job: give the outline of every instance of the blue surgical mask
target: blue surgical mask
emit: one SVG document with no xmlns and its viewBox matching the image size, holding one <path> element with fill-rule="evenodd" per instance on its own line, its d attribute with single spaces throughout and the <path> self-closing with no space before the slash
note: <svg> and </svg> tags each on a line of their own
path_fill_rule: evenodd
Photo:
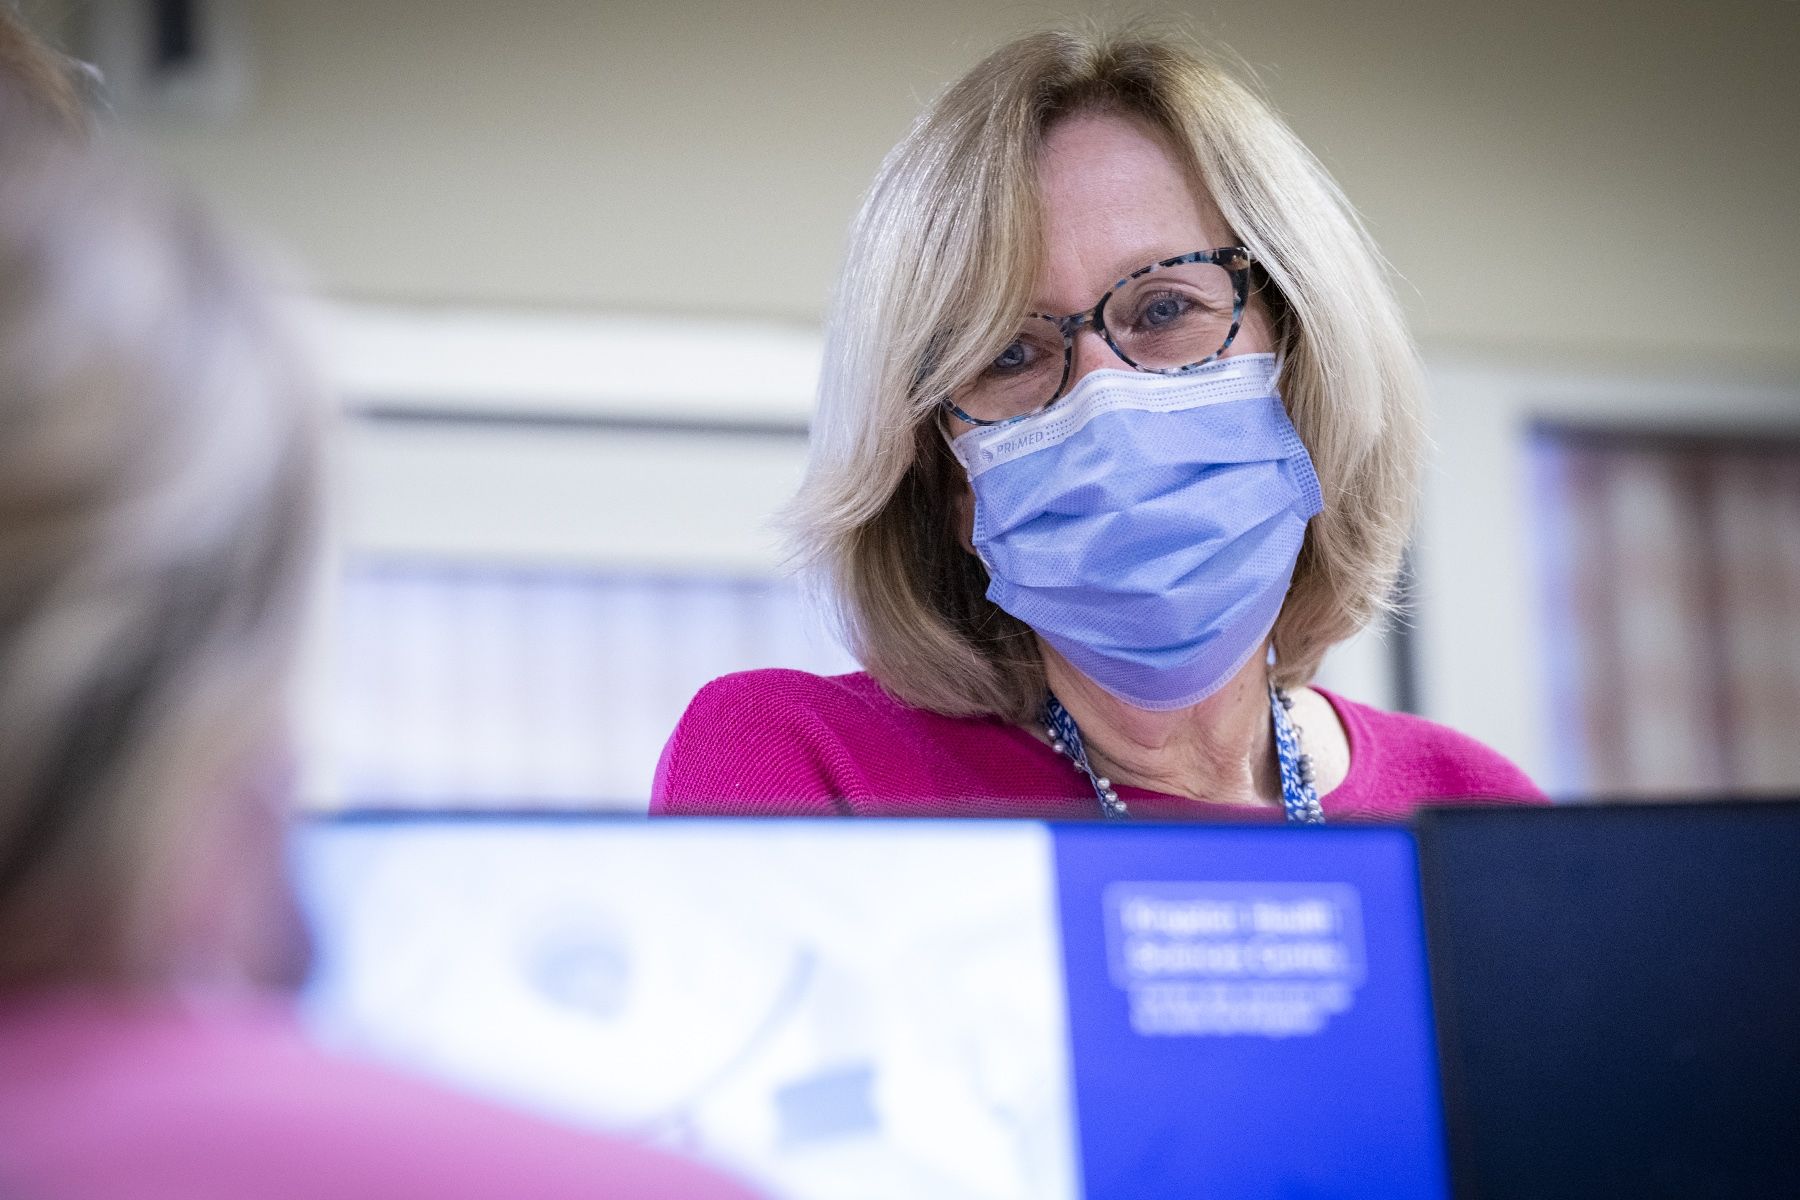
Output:
<svg viewBox="0 0 1800 1200">
<path fill-rule="evenodd" d="M 1277 393 L 1274 355 L 1248 354 L 1223 358 L 1179 377 L 1110 368 L 1091 372 L 1055 406 L 1021 421 L 973 430 L 954 439 L 952 449 L 968 473 L 975 501 L 972 543 L 991 576 L 987 598 L 1029 626 L 1076 668 L 1118 698 L 1141 709 L 1170 710 L 1200 702 L 1228 682 L 1262 646 L 1281 608 L 1309 519 L 1321 510 L 1321 491 L 1312 463 Z"/>
</svg>

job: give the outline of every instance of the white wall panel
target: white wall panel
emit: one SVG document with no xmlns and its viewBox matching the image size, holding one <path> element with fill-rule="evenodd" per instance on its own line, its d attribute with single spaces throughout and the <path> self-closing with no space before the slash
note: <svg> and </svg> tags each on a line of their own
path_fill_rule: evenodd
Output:
<svg viewBox="0 0 1800 1200">
<path fill-rule="evenodd" d="M 770 519 L 800 484 L 806 445 L 799 436 L 350 420 L 343 436 L 340 527 L 345 551 L 352 556 L 423 557 L 463 562 L 586 565 L 611 569 L 764 576 L 778 572 L 782 542 Z"/>
</svg>

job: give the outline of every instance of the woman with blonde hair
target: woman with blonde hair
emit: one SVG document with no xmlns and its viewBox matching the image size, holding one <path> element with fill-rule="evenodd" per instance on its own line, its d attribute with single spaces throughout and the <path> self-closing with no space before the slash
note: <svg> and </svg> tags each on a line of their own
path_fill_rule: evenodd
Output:
<svg viewBox="0 0 1800 1200">
<path fill-rule="evenodd" d="M 826 679 L 784 670 L 731 675 L 702 689 L 664 749 L 653 812 L 923 814 L 1318 820 L 1400 816 L 1419 804 L 1454 799 L 1541 800 L 1531 781 L 1496 753 L 1446 728 L 1307 688 L 1325 652 L 1385 611 L 1412 517 L 1420 441 L 1420 368 L 1377 254 L 1334 183 L 1270 108 L 1225 72 L 1173 39 L 1048 32 L 1005 45 L 941 95 L 888 157 L 861 208 L 829 323 L 810 471 L 793 509 L 805 552 L 829 583 L 849 643 L 868 673 Z"/>
<path fill-rule="evenodd" d="M 76 141 L 68 111 L 35 84 L 55 73 L 13 70 L 33 45 L 0 8 L 0 1196 L 22 1200 L 415 1198 L 744 1198 L 744 1189 L 644 1148 L 598 1140 L 322 1054 L 302 1037 L 285 995 L 306 968 L 307 943 L 283 879 L 285 686 L 314 537 L 321 406 L 283 315 L 202 212 Z"/>
</svg>

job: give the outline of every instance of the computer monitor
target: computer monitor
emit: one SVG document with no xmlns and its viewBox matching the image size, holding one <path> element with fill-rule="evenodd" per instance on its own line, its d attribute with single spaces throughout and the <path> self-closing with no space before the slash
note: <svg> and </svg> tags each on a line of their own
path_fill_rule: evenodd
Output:
<svg viewBox="0 0 1800 1200">
<path fill-rule="evenodd" d="M 1800 1194 L 1800 803 L 1432 810 L 1417 821 L 1456 1196 L 1496 1200 L 1590 1197 L 1792 1197 Z"/>
<path fill-rule="evenodd" d="M 785 1198 L 985 1198 L 1443 1196 L 1446 1180 L 1413 844 L 1404 830 L 1075 826 L 974 822 L 655 822 L 548 815 L 397 816 L 318 819 L 300 832 L 295 859 L 320 952 L 304 1011 L 324 1040 L 580 1125 L 637 1133 L 736 1170 Z"/>
</svg>

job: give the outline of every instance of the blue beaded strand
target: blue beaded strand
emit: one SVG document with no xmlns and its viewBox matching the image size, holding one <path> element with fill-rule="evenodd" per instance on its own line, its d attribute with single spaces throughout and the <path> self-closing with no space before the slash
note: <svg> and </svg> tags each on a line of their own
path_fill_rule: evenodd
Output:
<svg viewBox="0 0 1800 1200">
<path fill-rule="evenodd" d="M 1311 756 L 1302 752 L 1298 728 L 1293 725 L 1290 714 L 1293 699 L 1286 692 L 1270 685 L 1271 710 L 1286 817 L 1290 823 L 1309 824 L 1322 824 L 1324 819 L 1315 784 L 1314 768 Z"/>
<path fill-rule="evenodd" d="M 1108 779 L 1097 774 L 1091 766 L 1079 728 L 1071 715 L 1053 694 L 1047 694 L 1044 713 L 1045 728 L 1051 739 L 1053 749 L 1071 760 L 1076 770 L 1085 774 L 1091 783 L 1103 815 L 1114 820 L 1130 816 L 1126 806 L 1120 799 Z"/>
</svg>

